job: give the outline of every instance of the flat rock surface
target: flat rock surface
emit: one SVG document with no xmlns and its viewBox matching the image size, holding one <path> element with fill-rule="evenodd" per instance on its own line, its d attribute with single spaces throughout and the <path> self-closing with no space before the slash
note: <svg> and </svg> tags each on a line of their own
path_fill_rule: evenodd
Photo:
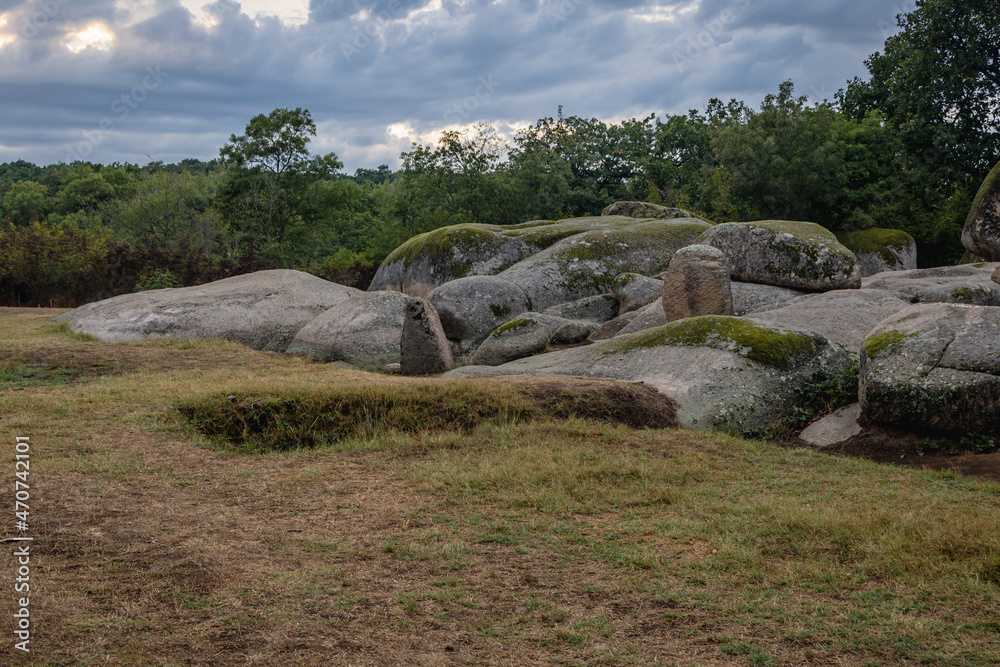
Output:
<svg viewBox="0 0 1000 667">
<path fill-rule="evenodd" d="M 859 422 L 861 415 L 861 407 L 858 402 L 841 408 L 812 424 L 800 433 L 799 438 L 810 445 L 821 448 L 828 447 L 843 443 L 860 434 L 863 430 Z"/>
<path fill-rule="evenodd" d="M 946 267 L 886 272 L 863 279 L 862 284 L 863 289 L 878 289 L 893 292 L 901 299 L 915 303 L 954 303 L 990 306 L 1000 306 L 1000 286 L 991 279 L 993 272 L 1000 268 L 1000 264 L 980 263 Z"/>
<path fill-rule="evenodd" d="M 782 307 L 748 314 L 747 319 L 771 325 L 816 332 L 854 352 L 860 352 L 862 342 L 870 330 L 888 317 L 908 307 L 909 303 L 900 299 L 893 293 L 880 290 L 839 290 L 801 296 L 785 303 Z"/>
<path fill-rule="evenodd" d="M 122 342 L 156 338 L 193 339 L 224 339 L 241 343 L 255 349 L 283 352 L 302 327 L 326 311 L 363 292 L 359 290 L 326 281 L 306 273 L 290 270 L 271 270 L 237 276 L 199 286 L 149 291 L 123 295 L 85 305 L 58 317 L 73 331 L 91 335 L 105 342 Z"/>
</svg>

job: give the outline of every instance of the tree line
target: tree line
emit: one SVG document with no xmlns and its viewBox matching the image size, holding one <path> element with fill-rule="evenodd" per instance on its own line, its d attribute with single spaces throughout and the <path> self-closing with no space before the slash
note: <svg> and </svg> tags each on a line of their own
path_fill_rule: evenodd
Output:
<svg viewBox="0 0 1000 667">
<path fill-rule="evenodd" d="M 264 268 L 298 268 L 332 280 L 364 287 L 388 252 L 413 235 L 451 224 L 505 224 L 593 215 L 616 200 L 640 200 L 683 208 L 714 222 L 779 219 L 812 221 L 835 231 L 880 227 L 902 229 L 915 237 L 923 266 L 956 263 L 962 256 L 960 232 L 979 184 L 1000 157 L 1000 4 L 989 0 L 920 0 L 913 11 L 898 18 L 901 31 L 866 61 L 870 77 L 853 79 L 833 100 L 810 104 L 786 80 L 755 109 L 740 101 L 711 99 L 704 109 L 673 116 L 635 118 L 616 123 L 562 114 L 540 120 L 507 140 L 488 124 L 445 134 L 435 146 L 412 145 L 396 172 L 383 165 L 346 174 L 336 154 L 312 155 L 308 147 L 317 130 L 308 109 L 278 109 L 251 119 L 244 133 L 221 146 L 218 159 L 140 165 L 79 163 L 39 166 L 23 161 L 0 164 L 0 304 L 70 306 L 134 290 L 196 284 Z"/>
</svg>

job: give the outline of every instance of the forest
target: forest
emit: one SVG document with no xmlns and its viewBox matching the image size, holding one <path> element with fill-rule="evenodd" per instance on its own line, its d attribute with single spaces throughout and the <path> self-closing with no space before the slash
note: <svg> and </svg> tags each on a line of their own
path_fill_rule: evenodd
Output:
<svg viewBox="0 0 1000 667">
<path fill-rule="evenodd" d="M 879 227 L 905 230 L 917 240 L 920 266 L 950 265 L 962 260 L 961 231 L 977 188 L 1000 155 L 1000 9 L 994 2 L 926 3 L 898 19 L 902 30 L 866 61 L 870 77 L 853 79 L 831 100 L 810 103 L 786 80 L 755 109 L 738 100 L 713 100 L 685 115 L 654 115 L 612 123 L 557 112 L 505 139 L 489 124 L 444 133 L 437 145 L 412 145 L 397 172 L 384 165 L 347 174 L 336 154 L 314 155 L 308 147 L 317 130 L 309 110 L 280 108 L 250 119 L 243 135 L 230 137 L 215 159 L 139 165 L 78 162 L 40 166 L 21 160 L 0 165 L 0 306 L 71 306 L 137 290 L 193 285 L 266 268 L 293 268 L 364 289 L 382 259 L 408 237 L 446 225 L 499 224 L 594 215 L 616 200 L 639 200 L 683 208 L 713 222 L 780 219 L 816 222 L 835 232 Z"/>
</svg>

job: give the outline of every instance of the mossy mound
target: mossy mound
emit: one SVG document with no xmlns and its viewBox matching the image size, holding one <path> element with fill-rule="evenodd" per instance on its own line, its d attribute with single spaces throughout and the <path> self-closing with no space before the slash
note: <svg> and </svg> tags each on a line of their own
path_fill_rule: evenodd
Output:
<svg viewBox="0 0 1000 667">
<path fill-rule="evenodd" d="M 612 216 L 617 215 L 638 218 L 673 219 L 682 218 L 696 218 L 693 214 L 683 209 L 663 206 L 647 202 L 631 201 L 618 201 L 602 210 L 602 216 Z"/>
<path fill-rule="evenodd" d="M 990 261 L 1000 261 L 1000 163 L 998 163 L 987 176 L 980 188 L 972 206 L 963 231 L 962 240 L 964 247 L 972 254 Z"/>
<path fill-rule="evenodd" d="M 530 255 L 534 251 L 525 242 L 498 233 L 504 228 L 488 225 L 460 225 L 447 227 L 413 237 L 398 248 L 383 261 L 370 287 L 369 291 L 390 290 L 399 291 L 415 296 L 425 296 L 436 287 L 452 280 L 475 275 L 494 275 Z"/>
<path fill-rule="evenodd" d="M 633 220 L 607 228 L 591 230 L 565 239 L 505 270 L 500 276 L 521 286 L 528 295 L 533 309 L 540 310 L 592 296 L 613 293 L 617 285 L 615 278 L 623 273 L 636 273 L 649 276 L 664 271 L 675 251 L 690 244 L 712 225 L 696 219 L 685 220 Z"/>
<path fill-rule="evenodd" d="M 784 370 L 789 370 L 800 366 L 814 356 L 826 342 L 821 336 L 802 332 L 791 332 L 764 326 L 742 318 L 725 316 L 703 316 L 674 321 L 663 326 L 614 339 L 601 345 L 601 354 L 605 356 L 624 353 L 638 349 L 665 346 L 707 347 L 728 352 Z"/>
<path fill-rule="evenodd" d="M 564 239 L 583 233 L 606 229 L 626 228 L 638 223 L 636 218 L 622 216 L 609 216 L 605 217 L 584 217 L 567 219 L 555 222 L 527 223 L 520 225 L 500 228 L 500 234 L 506 237 L 519 239 L 527 244 L 537 252 L 545 249 Z"/>
<path fill-rule="evenodd" d="M 900 230 L 873 228 L 851 232 L 840 232 L 836 234 L 838 241 L 857 256 L 861 270 L 862 278 L 886 271 L 895 271 L 916 269 L 916 244 L 912 236 Z"/>
<path fill-rule="evenodd" d="M 822 291 L 837 289 L 852 289 L 861 287 L 861 276 L 857 258 L 851 251 L 840 243 L 832 232 L 815 223 L 773 220 L 748 223 L 726 223 L 717 225 L 706 232 L 695 242 L 713 246 L 724 252 L 729 260 L 733 280 L 800 289 Z"/>
</svg>

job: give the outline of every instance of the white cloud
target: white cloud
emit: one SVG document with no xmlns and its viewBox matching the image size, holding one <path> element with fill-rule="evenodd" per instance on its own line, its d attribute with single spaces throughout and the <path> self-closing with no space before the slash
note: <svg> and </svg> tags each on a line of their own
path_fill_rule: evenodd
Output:
<svg viewBox="0 0 1000 667">
<path fill-rule="evenodd" d="M 68 34 L 65 43 L 66 48 L 73 53 L 79 53 L 90 48 L 102 51 L 110 50 L 115 42 L 115 35 L 108 27 L 100 23 L 93 23 L 79 31 Z"/>
</svg>

